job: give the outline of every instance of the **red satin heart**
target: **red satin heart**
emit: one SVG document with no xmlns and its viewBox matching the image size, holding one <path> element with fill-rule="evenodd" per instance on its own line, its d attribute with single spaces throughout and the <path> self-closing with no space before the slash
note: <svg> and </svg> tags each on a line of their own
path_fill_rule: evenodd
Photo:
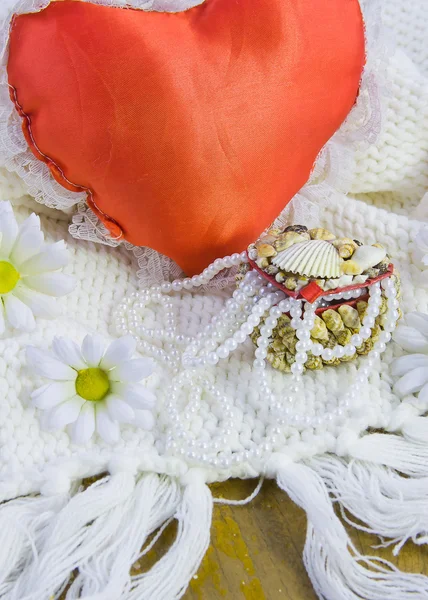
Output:
<svg viewBox="0 0 428 600">
<path fill-rule="evenodd" d="M 207 0 L 200 6 L 179 14 L 154 13 L 67 1 L 52 4 L 42 12 L 16 17 L 11 32 L 8 74 L 17 106 L 24 118 L 24 130 L 35 155 L 48 163 L 55 178 L 70 190 L 88 190 L 92 207 L 114 234 L 121 234 L 133 244 L 150 246 L 176 260 L 189 275 L 199 271 L 218 256 L 242 250 L 268 226 L 308 178 L 319 151 L 344 120 L 356 99 L 364 60 L 364 38 L 362 18 L 357 0 Z"/>
</svg>

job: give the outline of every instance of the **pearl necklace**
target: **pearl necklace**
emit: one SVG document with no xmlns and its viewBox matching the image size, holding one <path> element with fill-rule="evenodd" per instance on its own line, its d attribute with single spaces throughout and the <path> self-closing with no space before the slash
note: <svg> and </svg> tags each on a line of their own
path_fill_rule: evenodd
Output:
<svg viewBox="0 0 428 600">
<path fill-rule="evenodd" d="M 199 275 L 189 278 L 167 282 L 133 293 L 120 304 L 115 315 L 115 327 L 118 335 L 132 334 L 137 339 L 139 351 L 156 359 L 171 373 L 171 381 L 165 393 L 164 408 L 168 417 L 168 431 L 161 451 L 175 455 L 180 455 L 192 462 L 224 468 L 243 462 L 260 459 L 279 446 L 284 427 L 293 427 L 299 430 L 320 428 L 335 423 L 339 424 L 352 414 L 373 366 L 386 347 L 399 316 L 394 282 L 389 278 L 370 286 L 368 307 L 359 333 L 351 337 L 350 344 L 329 349 L 311 340 L 316 309 L 327 300 L 347 300 L 361 296 L 361 290 L 329 295 L 311 304 L 307 302 L 290 298 L 253 270 L 249 271 L 220 311 L 203 330 L 194 337 L 178 333 L 169 294 L 193 289 L 207 284 L 222 270 L 249 262 L 244 252 L 216 260 Z M 298 400 L 304 392 L 302 388 L 302 375 L 309 352 L 326 360 L 354 356 L 357 348 L 370 338 L 371 330 L 379 313 L 382 293 L 381 285 L 388 302 L 384 328 L 353 383 L 334 409 L 326 411 L 322 405 L 313 416 L 303 415 L 298 412 Z M 220 360 L 225 359 L 250 337 L 263 318 L 252 368 L 256 385 L 267 407 L 265 431 L 254 439 L 245 439 L 245 449 L 231 424 L 238 416 L 234 400 L 217 389 L 210 379 L 209 372 Z M 272 341 L 272 333 L 283 313 L 289 313 L 297 338 L 295 361 L 291 367 L 291 384 L 287 386 L 288 393 L 280 398 L 275 396 L 268 381 L 266 367 L 267 350 Z M 191 418 L 199 413 L 208 396 L 219 408 L 219 423 L 212 434 L 203 429 L 197 434 L 188 429 Z M 165 327 L 161 329 L 150 329 L 141 325 L 141 313 L 152 303 L 161 305 L 165 312 Z M 184 396 L 188 401 L 184 409 L 179 406 Z"/>
</svg>

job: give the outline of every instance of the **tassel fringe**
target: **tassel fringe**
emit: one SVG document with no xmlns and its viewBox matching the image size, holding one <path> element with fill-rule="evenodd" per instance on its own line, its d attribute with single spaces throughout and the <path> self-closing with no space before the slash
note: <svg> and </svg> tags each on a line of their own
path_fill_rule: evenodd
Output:
<svg viewBox="0 0 428 600">
<path fill-rule="evenodd" d="M 84 490 L 76 486 L 71 492 L 56 493 L 47 485 L 45 492 L 52 495 L 21 498 L 0 504 L 0 600 L 58 600 L 65 591 L 67 600 L 177 600 L 182 597 L 191 579 L 196 572 L 209 545 L 213 500 L 205 481 L 204 471 L 192 469 L 181 480 L 151 473 L 136 475 L 134 471 L 122 471 L 119 465 L 113 473 Z M 379 536 L 383 546 L 394 545 L 393 554 L 397 555 L 408 539 L 419 545 L 428 543 L 428 445 L 396 435 L 373 434 L 359 439 L 349 439 L 344 458 L 328 455 L 313 458 L 305 464 L 293 462 L 283 454 L 274 455 L 268 469 L 291 499 L 306 511 L 308 520 L 304 562 L 317 594 L 323 600 L 424 600 L 428 597 L 428 576 L 403 573 L 388 561 L 359 554 L 333 507 L 337 503 L 346 522 L 359 529 Z M 166 554 L 146 573 L 130 575 L 131 566 L 153 547 L 164 529 L 174 518 L 178 523 L 176 539 Z M 250 498 L 259 492 L 261 482 Z"/>
<path fill-rule="evenodd" d="M 422 575 L 403 573 L 390 563 L 379 558 L 362 556 L 357 550 L 349 538 L 343 525 L 335 513 L 332 501 L 328 493 L 328 487 L 319 474 L 311 467 L 301 464 L 287 464 L 279 468 L 277 476 L 278 485 L 289 494 L 292 500 L 306 511 L 308 520 L 307 535 L 304 552 L 304 563 L 319 599 L 330 600 L 420 600 L 428 598 L 428 578 Z"/>
<path fill-rule="evenodd" d="M 79 490 L 73 495 L 64 494 L 47 497 L 27 497 L 5 503 L 0 508 L 0 600 L 58 600 L 66 588 L 66 600 L 81 598 L 88 600 L 155 600 L 180 598 L 198 567 L 208 547 L 212 509 L 211 493 L 200 476 L 183 487 L 177 480 L 149 473 L 136 478 L 132 473 L 122 472 L 104 478 L 83 491 Z M 178 520 L 178 533 L 174 544 L 165 556 L 146 574 L 130 576 L 131 567 L 145 552 L 142 548 L 150 534 L 174 518 Z M 78 574 L 72 580 L 73 570 Z"/>
</svg>

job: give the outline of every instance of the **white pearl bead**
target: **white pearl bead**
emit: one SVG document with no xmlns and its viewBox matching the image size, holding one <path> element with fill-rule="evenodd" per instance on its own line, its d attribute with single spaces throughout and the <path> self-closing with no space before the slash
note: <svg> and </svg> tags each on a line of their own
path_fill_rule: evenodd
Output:
<svg viewBox="0 0 428 600">
<path fill-rule="evenodd" d="M 232 352 L 237 348 L 238 344 L 233 338 L 228 338 L 224 343 L 225 347 L 230 351 L 228 352 Z"/>
<path fill-rule="evenodd" d="M 282 313 L 286 312 L 289 310 L 290 304 L 289 300 L 282 300 L 279 304 L 278 306 Z"/>
<path fill-rule="evenodd" d="M 351 356 L 355 354 L 356 352 L 356 348 L 350 344 L 347 344 L 344 348 L 344 356 Z"/>
<path fill-rule="evenodd" d="M 295 356 L 295 359 L 297 363 L 301 363 L 303 364 L 306 362 L 307 358 L 307 354 L 303 352 L 297 352 Z"/>
<path fill-rule="evenodd" d="M 296 333 L 297 338 L 300 340 L 305 341 L 310 339 L 310 331 L 309 331 L 302 329 L 298 329 Z"/>
<path fill-rule="evenodd" d="M 247 336 L 242 330 L 235 332 L 233 336 L 233 337 L 236 341 L 239 344 L 243 343 L 246 340 Z"/>
<path fill-rule="evenodd" d="M 363 323 L 365 327 L 373 327 L 375 323 L 375 319 L 371 316 L 369 315 L 364 317 Z"/>
<path fill-rule="evenodd" d="M 351 338 L 351 344 L 357 347 L 361 346 L 363 342 L 363 340 L 362 336 L 358 334 L 354 334 Z"/>
<path fill-rule="evenodd" d="M 365 340 L 369 339 L 371 335 L 371 330 L 369 327 L 363 326 L 360 330 L 359 335 Z"/>
<path fill-rule="evenodd" d="M 291 365 L 291 372 L 296 375 L 299 374 L 303 373 L 304 368 L 303 365 L 296 362 Z"/>
<path fill-rule="evenodd" d="M 256 315 L 253 314 L 249 316 L 247 321 L 249 325 L 251 325 L 253 328 L 260 324 L 260 318 Z"/>
<path fill-rule="evenodd" d="M 312 345 L 312 349 L 311 350 L 313 355 L 316 356 L 320 356 L 322 353 L 324 349 L 324 348 L 320 343 L 316 343 Z M 296 347 L 297 349 L 297 345 L 296 343 Z"/>
<path fill-rule="evenodd" d="M 263 359 L 266 358 L 267 354 L 267 350 L 266 349 L 262 347 L 258 347 L 255 352 L 255 356 L 259 359 Z"/>
<path fill-rule="evenodd" d="M 343 346 L 337 345 L 333 350 L 334 357 L 339 359 L 343 357 L 345 354 L 345 350 Z"/>
<path fill-rule="evenodd" d="M 251 326 L 248 322 L 246 323 L 244 323 L 241 327 L 241 332 L 243 332 L 247 336 L 251 334 L 254 328 L 255 327 Z"/>
<path fill-rule="evenodd" d="M 323 350 L 321 355 L 323 360 L 329 361 L 333 359 L 333 351 L 330 349 L 328 348 L 323 349 Z"/>
<path fill-rule="evenodd" d="M 265 320 L 265 324 L 269 327 L 275 328 L 273 327 L 275 327 L 277 323 L 277 319 L 273 317 L 269 317 Z"/>
<path fill-rule="evenodd" d="M 173 291 L 177 292 L 182 290 L 183 286 L 183 282 L 180 280 L 176 280 L 171 283 Z"/>
</svg>

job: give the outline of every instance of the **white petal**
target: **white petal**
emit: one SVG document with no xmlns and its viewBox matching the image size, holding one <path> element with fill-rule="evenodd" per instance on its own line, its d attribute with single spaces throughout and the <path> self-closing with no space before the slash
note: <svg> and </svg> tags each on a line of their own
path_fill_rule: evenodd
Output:
<svg viewBox="0 0 428 600">
<path fill-rule="evenodd" d="M 111 395 L 106 398 L 106 404 L 109 415 L 113 420 L 117 420 L 119 422 L 132 422 L 134 416 L 134 412 L 130 406 L 118 396 Z"/>
<path fill-rule="evenodd" d="M 428 402 L 428 383 L 422 387 L 422 388 L 419 393 L 418 398 L 422 403 L 427 404 Z"/>
<path fill-rule="evenodd" d="M 33 314 L 30 308 L 19 299 L 12 294 L 9 294 L 3 297 L 5 309 L 6 317 L 12 327 L 20 330 L 31 331 L 35 326 L 35 322 Z"/>
<path fill-rule="evenodd" d="M 73 398 L 69 399 L 51 410 L 50 413 L 49 425 L 54 429 L 62 429 L 67 425 L 75 422 L 85 401 L 78 396 L 74 396 Z"/>
<path fill-rule="evenodd" d="M 0 297 L 0 335 L 2 335 L 4 333 L 5 329 L 5 316 L 4 305 L 2 300 Z"/>
<path fill-rule="evenodd" d="M 22 280 L 28 287 L 34 290 L 50 296 L 60 297 L 68 294 L 75 289 L 77 281 L 73 276 L 60 273 L 44 273 L 44 274 L 28 276 L 24 276 Z"/>
<path fill-rule="evenodd" d="M 145 410 L 136 410 L 135 413 L 134 421 L 133 423 L 142 429 L 149 430 L 153 429 L 155 423 L 155 419 L 151 411 Z"/>
<path fill-rule="evenodd" d="M 50 409 L 76 395 L 76 391 L 74 382 L 66 382 L 62 381 L 60 382 L 55 382 L 47 384 L 36 390 L 31 394 L 32 404 L 38 408 L 43 410 Z"/>
<path fill-rule="evenodd" d="M 428 342 L 426 338 L 418 331 L 412 327 L 408 327 L 404 325 L 400 325 L 396 330 L 393 336 L 394 341 L 398 344 L 405 350 L 408 352 L 428 352 Z"/>
<path fill-rule="evenodd" d="M 16 287 L 13 293 L 13 295 L 23 302 L 27 306 L 29 307 L 34 316 L 48 319 L 52 319 L 58 317 L 61 311 L 55 300 L 55 299 L 30 289 L 22 284 Z"/>
<path fill-rule="evenodd" d="M 80 370 L 87 368 L 87 365 L 84 360 L 79 347 L 73 340 L 65 337 L 55 337 L 52 343 L 52 347 L 55 354 L 58 359 L 65 364 L 70 365 L 73 369 Z"/>
<path fill-rule="evenodd" d="M 18 226 L 11 206 L 9 202 L 0 202 L 0 232 L 2 236 L 0 251 L 0 255 L 4 258 L 8 258 L 15 242 L 18 232 Z"/>
<path fill-rule="evenodd" d="M 44 240 L 44 236 L 40 228 L 40 218 L 35 214 L 33 213 L 21 224 L 18 235 L 10 255 L 11 260 L 15 265 L 19 266 L 28 259 L 39 252 Z"/>
<path fill-rule="evenodd" d="M 130 406 L 136 409 L 151 409 L 155 406 L 156 400 L 155 394 L 146 388 L 142 384 L 136 383 L 125 386 L 121 394 L 120 394 L 124 399 Z M 115 391 L 114 387 L 112 391 Z"/>
<path fill-rule="evenodd" d="M 112 381 L 137 382 L 147 377 L 153 373 L 154 369 L 154 364 L 152 360 L 144 358 L 139 359 L 134 359 L 126 361 L 120 364 L 109 373 L 109 377 Z"/>
<path fill-rule="evenodd" d="M 102 358 L 104 353 L 105 345 L 103 338 L 97 334 L 90 335 L 88 334 L 84 339 L 82 345 L 82 354 L 85 360 L 90 367 L 98 367 Z"/>
<path fill-rule="evenodd" d="M 406 314 L 405 321 L 407 325 L 414 328 L 422 334 L 428 340 L 428 315 L 421 313 L 417 312 Z"/>
<path fill-rule="evenodd" d="M 26 261 L 20 266 L 20 272 L 25 275 L 34 275 L 51 271 L 55 271 L 67 265 L 69 260 L 69 256 L 64 241 L 60 241 L 53 244 L 45 245 L 39 254 L 37 254 Z"/>
<path fill-rule="evenodd" d="M 84 444 L 90 440 L 95 430 L 95 410 L 93 402 L 85 402 L 76 421 L 71 427 L 71 433 L 72 441 L 76 444 Z"/>
<path fill-rule="evenodd" d="M 395 393 L 401 397 L 414 393 L 420 390 L 428 381 L 428 371 L 426 367 L 419 367 L 407 373 L 397 381 L 394 388 Z"/>
<path fill-rule="evenodd" d="M 391 374 L 395 377 L 401 377 L 407 373 L 407 372 L 416 368 L 425 366 L 428 370 L 428 356 L 424 354 L 411 354 L 409 355 L 405 355 L 397 359 L 392 363 L 391 368 Z"/>
<path fill-rule="evenodd" d="M 37 373 L 42 376 L 52 380 L 63 381 L 75 381 L 77 376 L 77 372 L 67 365 L 53 357 L 48 353 L 32 346 L 28 346 L 26 350 L 26 356 L 27 362 L 33 369 Z"/>
<path fill-rule="evenodd" d="M 136 342 L 133 336 L 129 335 L 120 338 L 112 342 L 108 348 L 101 362 L 101 368 L 108 370 L 114 368 L 119 364 L 131 358 L 136 349 Z"/>
<path fill-rule="evenodd" d="M 120 436 L 120 431 L 119 424 L 111 419 L 108 414 L 104 403 L 98 403 L 95 410 L 96 414 L 96 425 L 97 431 L 101 438 L 106 442 L 110 444 L 114 444 L 119 440 Z"/>
</svg>

